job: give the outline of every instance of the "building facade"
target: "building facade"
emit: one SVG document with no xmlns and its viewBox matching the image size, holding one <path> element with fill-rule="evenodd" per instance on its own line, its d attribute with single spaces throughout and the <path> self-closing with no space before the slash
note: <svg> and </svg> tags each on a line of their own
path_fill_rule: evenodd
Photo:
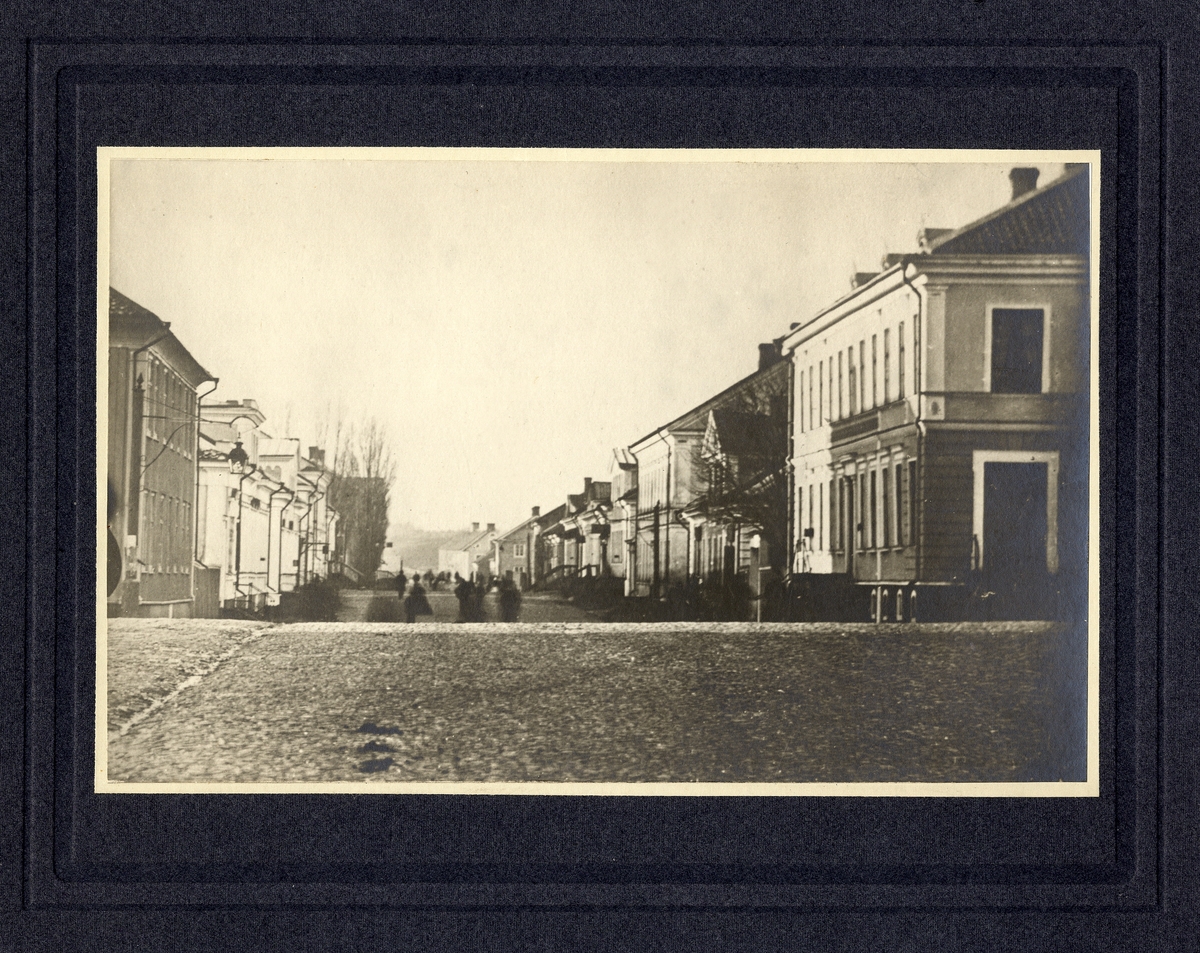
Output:
<svg viewBox="0 0 1200 953">
<path fill-rule="evenodd" d="M 193 561 L 195 543 L 199 395 L 203 384 L 216 382 L 170 331 L 170 325 L 114 289 L 109 289 L 109 329 L 107 465 L 110 568 L 108 612 L 111 616 L 193 616 L 195 608 Z"/>
<path fill-rule="evenodd" d="M 197 573 L 203 581 L 205 615 L 233 609 L 256 611 L 279 604 L 280 597 L 311 581 L 327 577 L 338 568 L 338 515 L 327 499 L 333 474 L 324 467 L 324 453 L 314 446 L 303 456 L 298 439 L 271 437 L 263 428 L 265 420 L 255 401 L 249 399 L 207 403 L 202 406 L 198 538 L 196 555 Z M 230 466 L 238 451 L 245 454 L 245 462 L 236 470 Z"/>
<path fill-rule="evenodd" d="M 470 532 L 450 540 L 445 546 L 439 548 L 438 571 L 447 573 L 452 576 L 456 573 L 465 579 L 485 583 L 490 580 L 493 574 L 492 556 L 493 542 L 496 536 L 495 523 L 488 523 L 485 530 L 480 530 L 480 523 L 474 522 Z"/>
<path fill-rule="evenodd" d="M 750 525 L 754 520 L 732 518 L 732 509 L 724 505 L 716 519 L 710 519 L 710 478 L 713 472 L 711 415 L 715 412 L 780 422 L 779 431 L 786 434 L 788 364 L 781 359 L 780 341 L 759 346 L 759 369 L 707 401 L 631 444 L 625 452 L 636 468 L 636 476 L 622 476 L 621 519 L 625 524 L 627 591 L 629 595 L 663 597 L 671 584 L 683 585 L 716 559 L 723 566 L 730 544 L 736 553 L 749 552 L 749 538 L 764 528 Z M 786 511 L 778 515 L 779 526 L 769 529 L 781 539 L 786 538 Z M 624 470 L 625 457 L 618 454 L 616 468 Z M 709 455 L 706 460 L 706 435 L 709 439 Z"/>
<path fill-rule="evenodd" d="M 1000 613 L 1044 613 L 1067 581 L 1086 577 L 1090 187 L 1085 166 L 1070 168 L 1060 179 L 1036 189 L 1037 170 L 1013 169 L 1014 196 L 1006 206 L 957 230 L 926 229 L 917 254 L 889 256 L 879 274 L 858 276 L 850 294 L 794 329 L 783 342 L 792 370 L 792 571 L 797 576 L 838 577 L 870 592 L 874 618 L 902 618 L 957 612 L 967 597 L 991 598 Z"/>
<path fill-rule="evenodd" d="M 540 507 L 534 506 L 530 517 L 505 532 L 494 537 L 492 563 L 498 576 L 513 582 L 520 590 L 531 588 L 535 580 L 535 554 L 540 533 Z"/>
</svg>

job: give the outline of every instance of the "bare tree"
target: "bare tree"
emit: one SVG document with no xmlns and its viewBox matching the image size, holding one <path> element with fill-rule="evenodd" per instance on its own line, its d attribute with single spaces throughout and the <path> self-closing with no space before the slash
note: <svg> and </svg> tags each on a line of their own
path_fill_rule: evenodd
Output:
<svg viewBox="0 0 1200 953">
<path fill-rule="evenodd" d="M 329 493 L 330 503 L 339 515 L 343 545 L 343 561 L 359 573 L 369 578 L 378 570 L 386 544 L 391 491 L 397 475 L 397 466 L 385 428 L 375 417 L 355 423 L 348 423 L 340 407 L 335 412 L 329 413 L 319 432 L 326 444 L 332 476 Z"/>
<path fill-rule="evenodd" d="M 782 552 L 786 544 L 788 489 L 785 473 L 787 448 L 786 410 L 778 387 L 763 391 L 749 390 L 737 395 L 722 406 L 711 411 L 701 451 L 703 486 L 697 505 L 711 523 L 756 530 L 765 538 L 772 552 Z"/>
</svg>

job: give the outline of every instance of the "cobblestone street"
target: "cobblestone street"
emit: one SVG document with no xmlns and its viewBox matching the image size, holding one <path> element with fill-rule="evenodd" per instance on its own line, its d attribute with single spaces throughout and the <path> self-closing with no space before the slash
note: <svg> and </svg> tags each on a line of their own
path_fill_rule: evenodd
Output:
<svg viewBox="0 0 1200 953">
<path fill-rule="evenodd" d="M 636 626 L 526 625 L 587 614 L 550 599 L 526 598 L 520 625 L 454 625 L 454 597 L 433 592 L 434 621 L 414 625 L 376 620 L 282 625 L 226 620 L 111 620 L 108 641 L 108 778 L 113 781 L 161 782 L 444 781 L 1024 781 L 1082 779 L 1082 686 L 1071 712 L 1064 683 L 1076 677 L 1062 629 L 1047 623 L 947 625 Z M 344 606 L 347 620 L 397 613 L 396 594 L 352 593 Z"/>
</svg>

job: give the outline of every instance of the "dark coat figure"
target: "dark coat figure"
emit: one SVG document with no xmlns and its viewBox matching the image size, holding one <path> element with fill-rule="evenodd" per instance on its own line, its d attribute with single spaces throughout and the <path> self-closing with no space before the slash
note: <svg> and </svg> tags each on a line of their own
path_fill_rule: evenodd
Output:
<svg viewBox="0 0 1200 953">
<path fill-rule="evenodd" d="M 415 622 L 418 615 L 432 615 L 432 609 L 426 597 L 425 591 L 418 579 L 413 582 L 411 590 L 404 600 L 406 622 L 411 623 Z"/>
<path fill-rule="evenodd" d="M 500 613 L 502 622 L 517 622 L 521 604 L 521 593 L 512 580 L 506 578 L 500 582 L 499 601 Z"/>
<path fill-rule="evenodd" d="M 473 598 L 473 588 L 472 584 L 455 572 L 455 584 L 454 593 L 458 601 L 459 606 L 458 621 L 463 622 L 471 621 Z"/>
<path fill-rule="evenodd" d="M 397 575 L 395 579 L 398 596 L 402 600 L 404 597 L 408 581 L 407 577 L 403 571 L 400 571 Z"/>
<path fill-rule="evenodd" d="M 470 621 L 475 622 L 487 622 L 487 615 L 484 606 L 484 600 L 487 590 L 487 582 L 481 578 L 472 584 L 471 603 L 471 616 Z"/>
</svg>

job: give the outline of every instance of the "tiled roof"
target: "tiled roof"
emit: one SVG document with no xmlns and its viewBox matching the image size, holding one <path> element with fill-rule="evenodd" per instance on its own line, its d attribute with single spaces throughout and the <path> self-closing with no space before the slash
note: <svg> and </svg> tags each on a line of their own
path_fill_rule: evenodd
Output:
<svg viewBox="0 0 1200 953">
<path fill-rule="evenodd" d="M 929 241 L 930 253 L 936 255 L 1021 254 L 1061 254 L 1088 255 L 1090 203 L 1088 166 L 1082 165 L 1069 170 L 1058 179 L 957 230 Z"/>
<path fill-rule="evenodd" d="M 472 531 L 453 538 L 438 548 L 441 550 L 448 551 L 465 551 L 469 549 L 477 543 L 488 536 L 490 531 Z"/>
<path fill-rule="evenodd" d="M 629 447 L 635 447 L 653 438 L 663 431 L 674 433 L 685 432 L 702 432 L 706 429 L 708 413 L 712 408 L 719 406 L 725 401 L 735 399 L 740 392 L 748 392 L 753 385 L 766 381 L 781 393 L 785 392 L 787 379 L 786 369 L 790 363 L 786 361 L 779 361 L 766 368 L 761 369 L 736 382 L 691 410 L 631 443 Z"/>
</svg>

